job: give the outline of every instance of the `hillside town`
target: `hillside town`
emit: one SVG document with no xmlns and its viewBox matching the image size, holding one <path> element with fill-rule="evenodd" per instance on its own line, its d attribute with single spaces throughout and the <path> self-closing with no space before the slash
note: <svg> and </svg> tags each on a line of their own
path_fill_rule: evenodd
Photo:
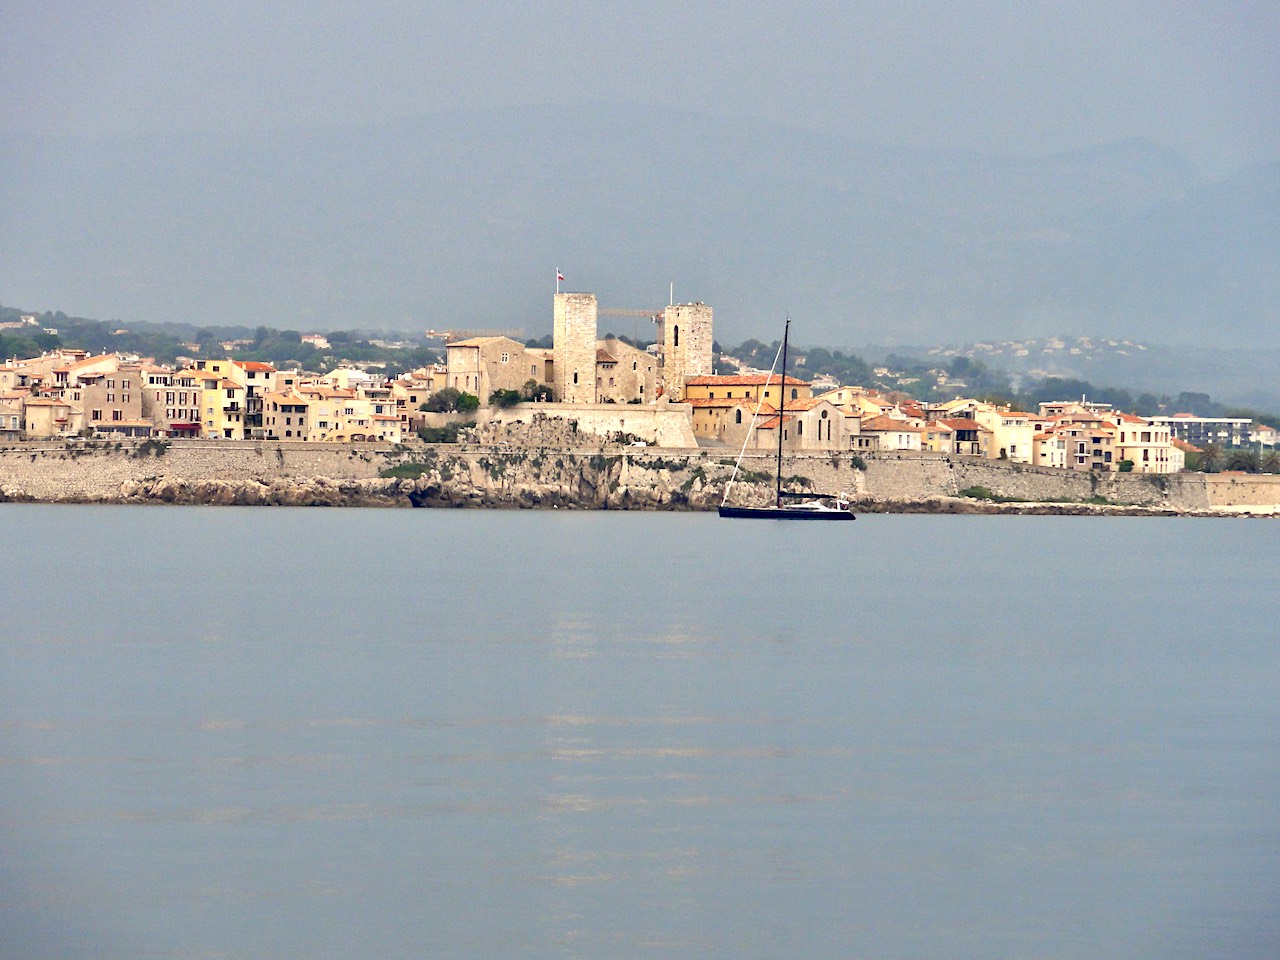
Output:
<svg viewBox="0 0 1280 960">
<path fill-rule="evenodd" d="M 902 393 L 800 378 L 741 367 L 733 374 L 714 374 L 712 307 L 703 303 L 671 304 L 655 314 L 656 340 L 647 347 L 598 333 L 596 297 L 589 293 L 555 293 L 552 348 L 543 350 L 502 335 L 456 338 L 445 344 L 444 360 L 393 378 L 350 364 L 321 373 L 238 359 L 189 359 L 172 367 L 132 355 L 61 348 L 0 364 L 0 441 L 16 443 L 55 438 L 181 438 L 244 441 L 399 444 L 414 441 L 447 423 L 475 422 L 477 442 L 518 443 L 532 426 L 531 410 L 541 420 L 562 420 L 604 440 L 677 448 L 775 449 L 780 441 L 785 450 L 857 454 L 932 452 L 1067 470 L 1167 474 L 1185 469 L 1187 455 L 1211 443 L 1226 447 L 1276 445 L 1276 430 L 1245 419 L 1135 415 L 1083 397 L 1039 404 L 1037 411 L 1021 411 L 966 396 L 929 404 Z"/>
</svg>

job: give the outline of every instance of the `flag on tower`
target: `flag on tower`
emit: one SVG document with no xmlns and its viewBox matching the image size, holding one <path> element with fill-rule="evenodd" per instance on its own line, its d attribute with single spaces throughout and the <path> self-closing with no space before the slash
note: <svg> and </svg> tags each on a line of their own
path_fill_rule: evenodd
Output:
<svg viewBox="0 0 1280 960">
<path fill-rule="evenodd" d="M 563 282 L 565 279 L 562 273 L 561 273 L 557 271 L 557 278 L 556 278 L 558 282 Z"/>
</svg>

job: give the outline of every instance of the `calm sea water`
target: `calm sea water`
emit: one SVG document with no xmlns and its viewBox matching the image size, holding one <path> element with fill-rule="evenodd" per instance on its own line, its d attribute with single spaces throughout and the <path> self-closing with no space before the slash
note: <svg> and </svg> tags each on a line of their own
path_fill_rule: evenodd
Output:
<svg viewBox="0 0 1280 960">
<path fill-rule="evenodd" d="M 1268 521 L 1094 518 L 866 516 L 849 525 L 732 522 L 705 515 L 454 511 L 1 506 L 7 554 L 0 640 L 0 956 L 18 958 L 1176 958 L 1280 956 L 1280 527 Z"/>
</svg>

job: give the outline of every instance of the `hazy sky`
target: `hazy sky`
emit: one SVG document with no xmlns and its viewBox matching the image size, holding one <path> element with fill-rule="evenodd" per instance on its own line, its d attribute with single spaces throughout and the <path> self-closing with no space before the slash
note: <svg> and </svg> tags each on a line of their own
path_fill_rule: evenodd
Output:
<svg viewBox="0 0 1280 960">
<path fill-rule="evenodd" d="M 251 128 L 392 119 L 466 107 L 620 101 L 792 123 L 864 140 L 1020 155 L 1044 154 L 1137 136 L 1180 150 L 1211 178 L 1280 154 L 1280 3 L 1094 0 L 1075 2 L 894 2 L 691 3 L 663 0 L 640 3 L 416 3 L 405 0 L 321 0 L 288 8 L 253 0 L 190 0 L 184 3 L 9 0 L 0 7 L 5 52 L 0 64 L 0 133 L 81 134 Z"/>
</svg>

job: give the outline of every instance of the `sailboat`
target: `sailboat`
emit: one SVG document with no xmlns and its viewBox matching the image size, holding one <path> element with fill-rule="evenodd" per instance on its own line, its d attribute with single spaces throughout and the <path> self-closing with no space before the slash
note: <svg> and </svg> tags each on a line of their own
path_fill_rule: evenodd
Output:
<svg viewBox="0 0 1280 960">
<path fill-rule="evenodd" d="M 729 494 L 751 437 L 763 402 L 763 390 L 758 400 L 756 409 L 719 509 L 719 517 L 732 518 L 819 520 L 852 520 L 857 518 L 842 495 L 828 497 L 820 494 L 788 492 L 782 489 L 783 426 L 785 417 L 787 356 L 790 322 L 788 317 L 779 353 L 781 360 L 780 403 L 778 413 L 775 503 L 764 506 L 734 506 L 728 504 Z M 766 383 L 771 381 L 773 371 L 772 367 Z M 774 369 L 779 364 L 775 356 Z"/>
</svg>

